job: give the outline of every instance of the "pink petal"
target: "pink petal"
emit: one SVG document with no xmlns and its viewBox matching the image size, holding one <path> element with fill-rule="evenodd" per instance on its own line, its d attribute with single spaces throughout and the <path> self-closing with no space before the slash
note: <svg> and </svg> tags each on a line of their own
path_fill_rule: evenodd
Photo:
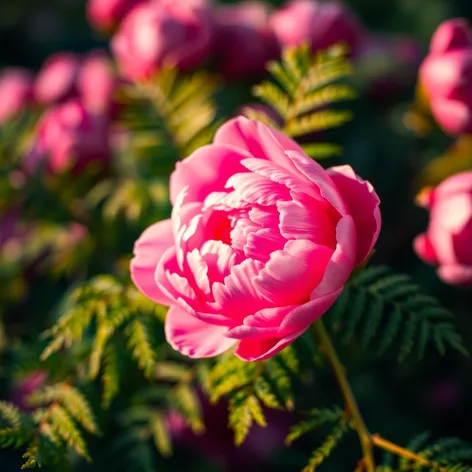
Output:
<svg viewBox="0 0 472 472">
<path fill-rule="evenodd" d="M 268 178 L 254 173 L 244 172 L 246 173 L 235 174 L 228 179 L 227 188 L 231 187 L 235 190 L 228 194 L 224 201 L 225 204 L 232 208 L 240 208 L 239 202 L 245 202 L 265 206 L 275 205 L 280 200 L 287 200 L 291 198 L 288 188 L 281 184 L 274 182 Z"/>
<path fill-rule="evenodd" d="M 427 234 L 423 232 L 423 234 L 418 235 L 415 239 L 413 244 L 416 254 L 427 263 L 433 265 L 438 263 L 438 259 L 433 246 Z"/>
<path fill-rule="evenodd" d="M 362 263 L 370 253 L 378 238 L 381 226 L 380 200 L 371 184 L 357 176 L 350 166 L 346 166 L 331 167 L 328 172 L 341 194 L 355 223 L 357 236 L 357 250 L 356 265 Z"/>
<path fill-rule="evenodd" d="M 253 280 L 254 287 L 270 302 L 280 306 L 307 302 L 310 298 L 310 293 L 322 279 L 333 252 L 330 248 L 318 245 L 310 241 L 304 240 L 292 240 L 287 242 L 283 250 L 274 252 L 264 268 Z"/>
<path fill-rule="evenodd" d="M 269 229 L 261 229 L 247 235 L 247 241 L 244 247 L 244 252 L 247 257 L 265 262 L 269 260 L 273 251 L 282 250 L 287 241 L 285 238 L 281 236 L 278 230 L 267 228 Z"/>
<path fill-rule="evenodd" d="M 328 213 L 325 206 L 320 202 L 305 196 L 298 201 L 278 202 L 277 207 L 280 213 L 280 232 L 285 239 L 304 239 L 312 241 L 318 244 L 330 247 L 334 249 L 336 245 L 335 226 Z"/>
<path fill-rule="evenodd" d="M 276 307 L 263 309 L 252 315 L 247 316 L 244 320 L 242 325 L 237 326 L 231 329 L 226 335 L 227 336 L 236 339 L 261 339 L 274 338 L 278 332 L 280 325 L 288 313 L 299 307 L 295 305 L 290 306 L 282 307 Z"/>
<path fill-rule="evenodd" d="M 434 204 L 438 197 L 442 199 L 446 196 L 453 195 L 451 194 L 467 193 L 472 194 L 472 171 L 466 171 L 454 175 L 448 178 L 442 182 L 439 186 L 434 189 L 432 199 Z"/>
<path fill-rule="evenodd" d="M 167 340 L 172 347 L 184 355 L 193 358 L 205 358 L 217 356 L 232 347 L 237 341 L 224 336 L 227 331 L 226 327 L 217 326 L 209 324 L 198 319 L 191 314 L 175 306 L 170 308 L 165 321 L 165 332 Z"/>
<path fill-rule="evenodd" d="M 340 295 L 344 287 L 342 287 L 328 294 L 313 299 L 307 303 L 299 306 L 289 313 L 287 315 L 280 324 L 277 334 L 279 337 L 289 335 L 300 330 L 304 330 L 320 317 L 326 313 L 327 311 Z"/>
<path fill-rule="evenodd" d="M 430 48 L 430 52 L 434 54 L 442 54 L 455 49 L 472 47 L 472 35 L 468 21 L 464 18 L 456 18 L 454 19 L 444 21 L 436 30 L 431 40 Z"/>
<path fill-rule="evenodd" d="M 262 262 L 250 259 L 246 259 L 240 264 L 232 267 L 230 275 L 225 278 L 223 283 L 216 282 L 213 286 L 213 294 L 216 302 L 210 304 L 214 311 L 223 313 L 233 320 L 233 325 L 237 324 L 245 317 L 269 306 L 268 301 L 255 289 L 254 279 L 259 273 L 264 266 Z"/>
<path fill-rule="evenodd" d="M 437 270 L 439 277 L 446 283 L 453 285 L 468 286 L 472 286 L 472 266 L 456 265 L 442 265 Z"/>
<path fill-rule="evenodd" d="M 341 215 L 345 215 L 348 210 L 346 205 L 339 191 L 329 175 L 323 167 L 318 163 L 304 154 L 290 151 L 287 151 L 286 154 L 291 160 L 298 171 L 316 185 L 319 189 L 321 194 L 337 211 Z"/>
<path fill-rule="evenodd" d="M 165 251 L 174 246 L 174 240 L 172 232 L 172 224 L 170 219 L 159 222 L 147 228 L 136 242 L 134 248 L 134 257 L 131 262 L 131 277 L 134 283 L 143 294 L 158 303 L 168 305 L 171 303 L 169 299 L 156 284 L 155 277 L 156 268 Z"/>
<path fill-rule="evenodd" d="M 454 135 L 472 132 L 472 113 L 469 106 L 462 102 L 453 100 L 434 98 L 431 103 L 432 114 L 441 127 L 449 134 Z"/>
<path fill-rule="evenodd" d="M 266 160 L 271 161 L 289 170 L 294 170 L 292 164 L 289 159 L 285 156 L 284 152 L 288 150 L 303 153 L 302 149 L 293 140 L 276 130 L 267 126 L 263 123 L 255 120 L 250 120 L 244 117 L 240 116 L 225 123 L 215 134 L 214 143 L 235 147 L 249 154 L 253 157 Z"/>
<path fill-rule="evenodd" d="M 176 168 L 170 178 L 170 199 L 173 204 L 176 199 L 177 195 L 183 188 L 188 187 L 186 202 L 202 202 L 210 193 L 224 190 L 228 178 L 237 173 L 247 171 L 241 164 L 241 160 L 250 156 L 240 150 L 226 146 L 214 145 L 208 145 L 200 148 L 195 151 L 188 157 L 182 161 L 176 164 Z"/>
<path fill-rule="evenodd" d="M 241 340 L 234 352 L 234 354 L 241 359 L 247 361 L 258 361 L 267 359 L 275 355 L 301 335 L 303 334 L 306 329 L 295 332 L 283 338 L 278 338 L 251 340 Z"/>
<path fill-rule="evenodd" d="M 336 290 L 343 287 L 351 274 L 355 264 L 355 260 L 357 249 L 356 229 L 353 220 L 351 216 L 345 216 L 339 222 L 336 229 L 336 234 L 337 246 L 327 266 L 322 279 L 318 286 L 314 290 L 311 295 L 312 300 L 331 293 Z"/>
</svg>

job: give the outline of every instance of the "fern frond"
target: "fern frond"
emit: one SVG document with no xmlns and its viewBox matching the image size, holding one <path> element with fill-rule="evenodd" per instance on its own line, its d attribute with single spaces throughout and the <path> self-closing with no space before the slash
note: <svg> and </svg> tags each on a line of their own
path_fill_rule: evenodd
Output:
<svg viewBox="0 0 472 472">
<path fill-rule="evenodd" d="M 240 390 L 231 397 L 229 404 L 229 415 L 228 424 L 230 428 L 232 428 L 235 434 L 235 444 L 238 446 L 242 444 L 246 438 L 254 422 L 263 427 L 267 426 L 266 420 L 259 401 L 257 397 L 253 394 L 250 388 L 245 388 Z"/>
<path fill-rule="evenodd" d="M 4 420 L 7 423 L 9 427 L 14 428 L 19 428 L 21 424 L 21 417 L 20 410 L 14 404 L 4 401 L 0 401 L 0 419 Z"/>
<path fill-rule="evenodd" d="M 302 472 L 314 472 L 319 465 L 320 465 L 327 459 L 349 430 L 349 428 L 346 420 L 340 420 L 335 426 L 330 433 L 323 442 L 313 453 L 307 465 Z"/>
<path fill-rule="evenodd" d="M 326 318 L 334 330 L 342 333 L 346 343 L 355 336 L 360 338 L 364 347 L 376 345 L 378 353 L 382 354 L 398 342 L 399 360 L 402 361 L 415 353 L 417 358 L 422 357 L 428 345 L 433 345 L 441 355 L 448 348 L 452 348 L 462 353 L 466 354 L 462 341 L 452 322 L 453 315 L 441 306 L 435 298 L 423 294 L 420 288 L 406 275 L 394 275 L 385 267 L 369 268 L 352 278 Z"/>
<path fill-rule="evenodd" d="M 159 412 L 155 412 L 150 419 L 150 425 L 155 446 L 162 456 L 167 457 L 172 456 L 172 443 L 169 431 L 166 424 L 164 416 Z"/>
<path fill-rule="evenodd" d="M 347 111 L 331 109 L 327 110 L 329 106 L 355 98 L 354 89 L 345 81 L 352 76 L 352 69 L 342 48 L 336 46 L 312 56 L 309 46 L 304 46 L 294 49 L 288 49 L 283 52 L 281 62 L 269 62 L 268 69 L 275 82 L 265 81 L 253 88 L 253 93 L 280 116 L 284 126 L 277 126 L 270 114 L 262 111 L 247 109 L 248 116 L 258 119 L 272 126 L 283 129 L 284 133 L 292 137 L 298 137 L 305 136 L 339 126 L 352 119 L 352 114 Z M 339 154 L 340 150 L 338 146 L 326 144 L 305 144 L 304 149 L 307 154 L 315 158 L 320 159 L 334 156 Z"/>
<path fill-rule="evenodd" d="M 402 455 L 398 457 L 396 462 L 391 460 L 389 466 L 393 470 L 397 471 L 424 470 L 435 470 L 440 472 L 463 471 L 468 471 L 472 469 L 471 467 L 464 464 L 463 461 L 472 462 L 472 445 L 464 441 L 457 438 L 442 438 L 430 444 L 428 442 L 431 436 L 430 433 L 422 433 L 411 440 L 408 444 L 405 449 L 412 452 L 414 454 Z M 391 453 L 396 453 L 393 449 Z"/>
<path fill-rule="evenodd" d="M 69 414 L 65 409 L 57 404 L 51 406 L 48 412 L 48 420 L 51 426 L 57 434 L 70 448 L 74 450 L 82 457 L 88 461 L 92 461 L 88 453 L 87 447 L 82 435 Z"/>
<path fill-rule="evenodd" d="M 199 398 L 195 388 L 190 383 L 184 382 L 180 382 L 169 392 L 168 397 L 170 404 L 178 411 L 182 413 L 188 424 L 196 435 L 204 432 L 205 428 L 202 417 L 202 412 Z"/>
<path fill-rule="evenodd" d="M 111 344 L 109 344 L 106 349 L 103 359 L 103 370 L 101 378 L 103 387 L 102 396 L 102 408 L 108 408 L 113 400 L 119 394 L 119 371 L 117 354 L 115 347 Z"/>
<path fill-rule="evenodd" d="M 37 445 L 33 444 L 28 447 L 26 451 L 21 458 L 26 459 L 26 462 L 21 466 L 21 470 L 34 468 L 42 466 L 41 465 L 41 464 L 38 460 L 38 456 L 39 450 Z"/>
<path fill-rule="evenodd" d="M 291 428 L 290 432 L 286 438 L 285 443 L 289 447 L 292 443 L 303 435 L 327 423 L 338 423 L 344 416 L 344 412 L 339 407 L 335 407 L 332 409 L 315 409 L 311 411 L 306 419 L 298 423 Z"/>
<path fill-rule="evenodd" d="M 149 378 L 149 377 L 153 376 L 154 369 L 156 364 L 156 354 L 153 349 L 148 330 L 141 320 L 135 319 L 129 323 L 126 329 L 126 334 L 128 338 L 128 347 L 130 350 L 133 357 L 138 364 L 139 368 L 143 370 L 145 376 Z"/>
<path fill-rule="evenodd" d="M 153 136 L 160 135 L 165 146 L 159 146 L 170 148 L 174 151 L 174 160 L 188 156 L 192 151 L 205 144 L 211 143 L 212 135 L 218 126 L 217 113 L 214 97 L 218 91 L 219 85 L 215 78 L 204 72 L 198 72 L 188 76 L 179 76 L 176 70 L 167 69 L 162 71 L 153 80 L 141 83 L 134 87 L 124 87 L 121 92 L 123 102 L 127 104 L 126 114 L 122 117 L 127 128 L 132 130 L 132 134 L 141 134 L 149 129 L 154 131 Z"/>
</svg>

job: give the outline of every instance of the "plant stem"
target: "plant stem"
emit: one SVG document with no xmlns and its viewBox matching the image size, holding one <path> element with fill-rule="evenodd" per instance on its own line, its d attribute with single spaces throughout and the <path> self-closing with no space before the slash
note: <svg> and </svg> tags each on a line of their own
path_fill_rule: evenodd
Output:
<svg viewBox="0 0 472 472">
<path fill-rule="evenodd" d="M 414 452 L 397 445 L 389 441 L 384 439 L 378 434 L 374 434 L 371 438 L 374 445 L 386 451 L 407 459 L 430 468 L 437 467 L 435 470 L 437 470 L 440 472 L 446 472 L 445 468 L 438 466 Z"/>
<path fill-rule="evenodd" d="M 313 332 L 319 343 L 320 351 L 325 355 L 331 366 L 344 399 L 347 413 L 352 420 L 358 435 L 363 453 L 363 459 L 366 472 L 375 472 L 375 464 L 373 452 L 373 443 L 372 438 L 365 424 L 360 412 L 351 388 L 346 376 L 345 369 L 340 360 L 322 320 L 321 319 L 312 325 Z"/>
</svg>

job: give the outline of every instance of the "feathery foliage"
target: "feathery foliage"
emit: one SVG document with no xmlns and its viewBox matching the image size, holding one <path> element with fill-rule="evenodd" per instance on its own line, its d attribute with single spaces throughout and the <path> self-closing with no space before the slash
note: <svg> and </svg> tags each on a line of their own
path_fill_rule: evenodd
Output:
<svg viewBox="0 0 472 472">
<path fill-rule="evenodd" d="M 63 348 L 69 348 L 74 344 L 79 343 L 87 337 L 92 339 L 92 347 L 89 358 L 88 374 L 92 381 L 102 372 L 103 404 L 108 406 L 119 390 L 118 385 L 119 369 L 117 365 L 118 360 L 113 346 L 114 338 L 124 333 L 126 339 L 126 343 L 133 358 L 146 377 L 152 377 L 155 368 L 157 356 L 154 340 L 150 333 L 162 332 L 162 323 L 165 310 L 140 294 L 134 286 L 124 284 L 110 276 L 98 276 L 75 289 L 66 300 L 64 314 L 54 326 L 43 335 L 51 340 L 41 355 L 43 361 Z"/>
<path fill-rule="evenodd" d="M 423 433 L 416 436 L 410 440 L 406 447 L 407 450 L 412 452 L 411 458 L 400 456 L 396 457 L 390 454 L 386 459 L 387 464 L 378 467 L 378 470 L 386 472 L 394 471 L 403 472 L 401 471 L 419 470 L 423 471 L 430 470 L 442 472 L 468 472 L 472 471 L 472 466 L 464 464 L 464 461 L 472 464 L 472 445 L 471 445 L 460 439 L 452 437 L 439 439 L 429 444 L 431 436 L 429 433 Z M 417 456 L 418 460 L 413 459 Z"/>
<path fill-rule="evenodd" d="M 14 405 L 4 402 L 0 403 L 0 415 L 10 426 L 0 430 L 0 447 L 19 447 L 27 445 L 27 449 L 23 456 L 25 462 L 21 469 L 40 467 L 44 465 L 58 468 L 63 471 L 69 463 L 67 456 L 69 451 L 73 451 L 87 461 L 91 461 L 83 431 L 96 435 L 100 434 L 91 406 L 83 394 L 75 387 L 66 383 L 60 383 L 55 385 L 47 386 L 31 395 L 29 400 L 36 408 L 31 415 L 21 414 Z"/>
<path fill-rule="evenodd" d="M 169 162 L 173 166 L 176 160 L 188 156 L 192 151 L 205 144 L 211 142 L 214 133 L 219 124 L 217 120 L 217 111 L 214 98 L 219 86 L 215 78 L 205 72 L 197 72 L 188 76 L 181 76 L 176 69 L 165 69 L 152 79 L 133 86 L 127 86 L 123 87 L 119 98 L 127 105 L 122 116 L 122 121 L 126 128 L 131 130 L 132 148 L 144 153 L 151 149 L 154 155 L 156 149 L 162 149 L 173 153 L 173 160 Z"/>
<path fill-rule="evenodd" d="M 402 361 L 413 354 L 419 359 L 423 356 L 428 345 L 432 344 L 443 355 L 447 348 L 452 348 L 466 355 L 462 341 L 453 324 L 453 314 L 441 306 L 435 298 L 424 294 L 419 286 L 414 283 L 408 275 L 392 274 L 388 267 L 379 266 L 367 269 L 351 279 L 326 318 L 335 331 L 342 334 L 346 343 L 355 337 L 360 340 L 363 347 L 376 349 L 378 354 L 382 354 L 397 343 L 399 351 L 398 360 Z"/>
<path fill-rule="evenodd" d="M 223 354 L 215 365 L 204 378 L 203 388 L 209 394 L 210 402 L 216 403 L 223 397 L 229 397 L 229 427 L 235 432 L 235 442 L 238 446 L 243 443 L 254 422 L 263 427 L 267 424 L 262 407 L 290 410 L 294 409 L 293 382 L 301 377 L 300 367 L 294 348 L 291 346 L 286 348 L 276 356 L 266 361 L 255 363 L 249 363 L 241 360 L 230 352 Z"/>
<path fill-rule="evenodd" d="M 269 62 L 268 69 L 276 82 L 265 81 L 254 88 L 254 95 L 274 110 L 283 122 L 283 126 L 278 126 L 276 120 L 268 113 L 251 109 L 246 109 L 247 116 L 264 122 L 272 127 L 279 128 L 286 134 L 292 137 L 297 138 L 315 133 L 339 126 L 351 119 L 352 115 L 349 111 L 333 109 L 333 105 L 348 100 L 352 100 L 355 96 L 353 89 L 346 81 L 352 74 L 352 67 L 346 58 L 344 49 L 340 46 L 334 46 L 326 51 L 320 52 L 313 56 L 309 47 L 305 47 L 287 49 L 283 52 L 281 62 Z M 306 153 L 312 157 L 320 159 L 339 155 L 341 150 L 337 145 L 315 142 L 302 145 Z"/>
</svg>

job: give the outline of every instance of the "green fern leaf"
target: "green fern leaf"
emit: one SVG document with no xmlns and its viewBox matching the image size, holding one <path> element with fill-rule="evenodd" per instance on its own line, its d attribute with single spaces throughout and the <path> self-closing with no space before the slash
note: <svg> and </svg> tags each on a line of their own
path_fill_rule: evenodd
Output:
<svg viewBox="0 0 472 472">
<path fill-rule="evenodd" d="M 82 457 L 88 461 L 91 461 L 90 457 L 88 453 L 86 444 L 81 433 L 67 412 L 64 408 L 56 404 L 50 408 L 49 419 L 51 425 L 57 434 L 70 448 L 74 450 Z"/>
<path fill-rule="evenodd" d="M 270 62 L 267 67 L 275 82 L 266 81 L 254 87 L 253 94 L 276 112 L 284 123 L 281 127 L 266 113 L 248 108 L 245 113 L 250 117 L 260 120 L 276 128 L 280 128 L 288 135 L 294 137 L 304 136 L 331 128 L 339 126 L 350 120 L 353 116 L 350 112 L 343 110 L 325 110 L 328 106 L 355 98 L 355 94 L 351 86 L 344 82 L 352 75 L 352 68 L 346 58 L 345 52 L 339 47 L 333 47 L 328 50 L 312 56 L 310 49 L 306 44 L 298 48 L 283 50 L 281 62 Z M 328 144 L 308 143 L 303 146 L 309 155 L 317 159 L 331 157 L 340 154 L 340 147 Z"/>
<path fill-rule="evenodd" d="M 324 441 L 313 453 L 307 465 L 302 472 L 314 472 L 331 454 L 335 448 L 341 440 L 349 430 L 348 424 L 344 419 L 335 425 L 335 426 L 328 437 Z"/>
<path fill-rule="evenodd" d="M 228 424 L 230 428 L 234 430 L 235 436 L 235 444 L 238 446 L 243 443 L 247 436 L 253 423 L 254 422 L 263 427 L 267 426 L 263 412 L 259 401 L 255 395 L 253 395 L 250 388 L 240 389 L 235 395 L 231 397 L 229 405 L 229 419 Z"/>
<path fill-rule="evenodd" d="M 129 323 L 126 329 L 126 333 L 128 337 L 128 346 L 132 353 L 133 358 L 137 361 L 139 368 L 143 370 L 145 376 L 149 378 L 153 376 L 154 369 L 156 364 L 156 354 L 153 348 L 150 336 L 147 329 L 142 321 L 135 319 Z"/>
<path fill-rule="evenodd" d="M 9 427 L 14 428 L 19 428 L 21 424 L 21 416 L 20 411 L 14 404 L 3 401 L 0 401 L 0 419 L 4 420 L 8 425 Z"/>
<path fill-rule="evenodd" d="M 288 446 L 303 435 L 327 423 L 336 423 L 340 421 L 344 414 L 342 410 L 337 407 L 330 409 L 316 409 L 312 410 L 306 419 L 298 423 L 291 428 L 290 432 L 286 438 L 285 443 Z"/>
<path fill-rule="evenodd" d="M 108 408 L 113 400 L 119 393 L 119 371 L 117 354 L 115 347 L 111 344 L 109 344 L 106 349 L 103 361 L 103 366 L 102 377 L 101 377 L 103 389 L 102 396 L 102 405 L 104 408 Z"/>
<path fill-rule="evenodd" d="M 172 444 L 170 434 L 166 425 L 165 419 L 163 415 L 159 412 L 153 414 L 150 420 L 150 424 L 155 446 L 162 456 L 167 457 L 172 456 Z"/>
<path fill-rule="evenodd" d="M 339 299 L 335 304 L 327 318 L 334 330 L 343 333 L 346 342 L 355 336 L 359 336 L 365 348 L 377 343 L 377 353 L 382 354 L 398 341 L 399 347 L 399 361 L 403 361 L 415 352 L 418 357 L 422 356 L 429 345 L 434 345 L 441 355 L 449 347 L 466 354 L 461 338 L 451 322 L 452 314 L 443 308 L 435 298 L 422 294 L 420 287 L 414 284 L 408 275 L 392 275 L 386 267 L 368 268 L 350 280 Z"/>
</svg>

